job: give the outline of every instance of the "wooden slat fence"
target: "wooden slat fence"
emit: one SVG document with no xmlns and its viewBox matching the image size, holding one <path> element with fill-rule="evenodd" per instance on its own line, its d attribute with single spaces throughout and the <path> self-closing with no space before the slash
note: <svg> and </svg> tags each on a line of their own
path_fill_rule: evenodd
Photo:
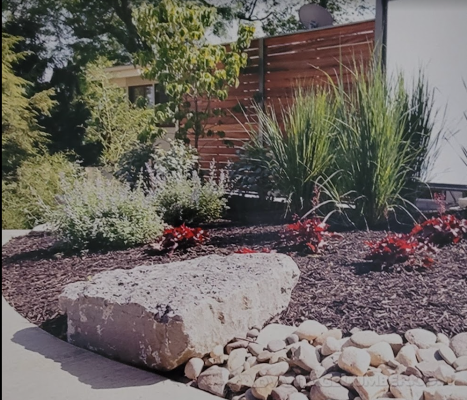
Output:
<svg viewBox="0 0 467 400">
<path fill-rule="evenodd" d="M 369 62 L 373 54 L 375 30 L 375 20 L 368 21 L 254 40 L 247 51 L 249 58 L 248 66 L 241 73 L 239 86 L 229 90 L 229 96 L 225 101 L 212 103 L 212 107 L 218 107 L 227 110 L 226 115 L 209 121 L 212 129 L 225 131 L 225 138 L 209 137 L 199 139 L 199 150 L 201 161 L 201 168 L 207 168 L 213 158 L 221 168 L 230 160 L 235 160 L 237 151 L 249 137 L 244 125 L 248 121 L 252 122 L 251 129 L 255 129 L 255 117 L 252 111 L 252 102 L 257 101 L 278 111 L 280 106 L 291 101 L 294 88 L 299 84 L 326 82 L 329 76 L 336 76 L 342 73 L 342 66 L 352 66 L 354 60 Z M 239 112 L 239 104 L 243 107 L 243 112 Z M 228 147 L 225 140 L 230 142 Z"/>
</svg>

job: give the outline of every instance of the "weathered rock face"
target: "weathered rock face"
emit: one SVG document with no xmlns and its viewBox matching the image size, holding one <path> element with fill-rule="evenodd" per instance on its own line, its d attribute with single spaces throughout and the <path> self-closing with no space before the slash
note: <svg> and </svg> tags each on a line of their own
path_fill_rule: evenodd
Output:
<svg viewBox="0 0 467 400">
<path fill-rule="evenodd" d="M 286 308 L 290 300 L 291 291 L 298 281 L 299 269 L 291 258 L 282 254 L 236 254 L 225 257 L 212 255 L 192 260 L 151 266 L 142 266 L 129 270 L 108 271 L 94 276 L 91 281 L 69 284 L 62 293 L 59 300 L 61 309 L 68 316 L 68 341 L 76 345 L 131 364 L 162 370 L 170 370 L 186 362 L 193 357 L 201 357 L 211 351 L 216 344 L 225 345 L 236 336 L 242 336 L 251 326 L 262 326 L 266 321 Z"/>
</svg>

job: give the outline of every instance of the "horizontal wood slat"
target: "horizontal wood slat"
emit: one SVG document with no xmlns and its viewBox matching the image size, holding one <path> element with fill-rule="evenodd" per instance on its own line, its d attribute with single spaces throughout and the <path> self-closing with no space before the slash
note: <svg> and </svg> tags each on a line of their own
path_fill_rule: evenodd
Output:
<svg viewBox="0 0 467 400">
<path fill-rule="evenodd" d="M 243 69 L 239 79 L 239 87 L 229 89 L 228 98 L 224 101 L 211 101 L 211 108 L 224 108 L 225 115 L 213 118 L 209 122 L 206 128 L 225 132 L 225 138 L 211 137 L 199 138 L 198 150 L 200 155 L 200 167 L 207 170 L 212 159 L 216 160 L 217 166 L 221 168 L 237 158 L 238 151 L 249 138 L 247 130 L 254 131 L 258 126 L 253 104 L 261 98 L 259 91 L 263 84 L 264 89 L 263 100 L 265 107 L 278 113 L 278 119 L 282 122 L 281 110 L 291 105 L 295 88 L 299 85 L 329 84 L 329 76 L 334 82 L 339 75 L 347 87 L 351 85 L 352 74 L 348 69 L 354 62 L 368 64 L 372 57 L 374 42 L 375 21 L 366 21 L 356 23 L 274 37 L 253 40 L 250 47 L 246 51 L 249 57 L 247 67 Z M 264 50 L 264 57 L 260 59 L 260 45 Z M 201 102 L 200 109 L 207 106 L 208 102 Z M 237 109 L 240 103 L 246 115 Z M 223 140 L 228 140 L 231 146 L 227 146 Z M 193 136 L 190 143 L 194 143 Z M 262 70 L 264 75 L 260 76 Z"/>
</svg>

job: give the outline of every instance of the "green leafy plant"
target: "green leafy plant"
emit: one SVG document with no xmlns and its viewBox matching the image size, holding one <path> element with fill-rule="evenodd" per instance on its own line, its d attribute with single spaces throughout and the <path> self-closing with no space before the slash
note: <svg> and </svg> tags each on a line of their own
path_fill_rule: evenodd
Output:
<svg viewBox="0 0 467 400">
<path fill-rule="evenodd" d="M 168 176 L 185 177 L 190 176 L 196 168 L 199 158 L 196 149 L 180 140 L 172 140 L 168 139 L 168 149 L 164 149 L 158 145 L 139 145 L 125 154 L 120 161 L 120 169 L 116 172 L 116 176 L 125 180 L 134 186 L 141 178 L 147 184 L 149 180 L 148 166 L 150 167 L 154 174 L 159 177 Z"/>
<path fill-rule="evenodd" d="M 125 153 L 140 143 L 153 143 L 155 139 L 165 132 L 161 129 L 156 127 L 155 115 L 153 110 L 142 105 L 131 103 L 124 89 L 110 82 L 110 77 L 105 68 L 111 65 L 107 60 L 101 59 L 89 64 L 84 75 L 86 83 L 82 100 L 90 112 L 90 118 L 87 122 L 86 137 L 87 142 L 99 144 L 102 148 L 100 159 L 101 163 L 106 166 L 114 167 Z"/>
<path fill-rule="evenodd" d="M 366 67 L 355 63 L 355 67 L 350 70 L 352 77 L 352 85 L 345 85 L 341 77 L 334 86 L 338 107 L 336 127 L 337 131 L 337 148 L 336 167 L 343 172 L 339 178 L 338 185 L 341 193 L 354 193 L 351 203 L 360 221 L 364 220 L 367 225 L 373 226 L 387 219 L 389 212 L 396 208 L 406 208 L 412 198 L 410 193 L 423 176 L 432 158 L 428 157 L 430 146 L 437 143 L 437 136 L 433 128 L 433 120 L 435 113 L 433 109 L 432 95 L 422 77 L 412 89 L 406 88 L 402 75 L 386 76 L 377 63 Z"/>
<path fill-rule="evenodd" d="M 62 180 L 70 183 L 80 175 L 81 169 L 78 164 L 70 162 L 66 154 L 61 153 L 57 153 L 53 155 L 40 155 L 35 157 L 29 158 L 21 164 L 16 173 L 16 180 L 12 181 L 2 181 L 2 229 L 30 229 L 39 223 L 45 222 L 41 204 L 45 204 L 51 208 L 57 207 L 57 196 L 62 195 Z"/>
<path fill-rule="evenodd" d="M 13 48 L 23 39 L 2 33 L 2 179 L 11 177 L 25 159 L 37 155 L 41 145 L 47 142 L 47 138 L 38 121 L 40 116 L 49 114 L 55 103 L 50 97 L 54 94 L 53 90 L 47 90 L 36 93 L 32 97 L 28 95 L 32 83 L 15 75 L 12 68 L 28 54 L 24 52 L 16 53 Z"/>
<path fill-rule="evenodd" d="M 269 169 L 268 164 L 270 161 L 268 150 L 262 145 L 261 136 L 257 135 L 251 135 L 251 140 L 246 142 L 238 152 L 238 159 L 232 163 L 229 169 L 230 178 L 232 182 L 233 189 L 243 193 L 254 192 L 258 194 L 260 199 L 264 200 L 272 198 L 276 190 L 276 185 L 274 177 Z"/>
<path fill-rule="evenodd" d="M 44 204 L 45 219 L 54 227 L 58 238 L 65 247 L 76 249 L 94 249 L 125 248 L 149 243 L 162 235 L 164 226 L 153 198 L 145 195 L 144 191 L 139 187 L 131 190 L 129 186 L 121 183 L 114 179 L 108 179 L 98 173 L 93 176 L 89 176 L 83 179 L 78 179 L 71 183 L 63 182 L 63 194 L 60 198 L 59 207 L 49 207 Z"/>
<path fill-rule="evenodd" d="M 316 183 L 329 172 L 334 160 L 334 150 L 332 146 L 334 139 L 335 126 L 334 122 L 336 107 L 330 92 L 326 88 L 312 87 L 308 89 L 299 88 L 296 92 L 292 104 L 288 106 L 283 106 L 281 112 L 277 113 L 271 109 L 263 110 L 259 105 L 255 106 L 261 128 L 260 132 L 251 132 L 251 146 L 258 148 L 256 155 L 261 167 L 269 171 L 277 190 L 288 199 L 291 211 L 297 213 L 304 208 L 312 205 Z M 262 151 L 263 145 L 266 151 Z"/>
<path fill-rule="evenodd" d="M 221 170 L 217 176 L 215 167 L 211 163 L 210 173 L 208 177 L 204 179 L 200 178 L 195 170 L 191 176 L 183 176 L 169 175 L 162 177 L 155 177 L 151 168 L 152 180 L 152 194 L 165 222 L 171 225 L 177 226 L 183 223 L 190 224 L 197 224 L 205 222 L 211 222 L 222 217 L 223 213 L 227 208 L 227 199 L 225 198 L 228 186 L 228 181 L 226 173 Z"/>
<path fill-rule="evenodd" d="M 199 137 L 218 135 L 222 138 L 223 132 L 211 124 L 210 120 L 221 112 L 213 103 L 217 100 L 226 100 L 228 93 L 228 89 L 239 84 L 238 78 L 241 70 L 247 63 L 247 54 L 243 52 L 249 45 L 254 32 L 254 27 L 241 25 L 238 31 L 238 40 L 227 50 L 225 46 L 209 44 L 206 39 L 206 33 L 215 24 L 216 8 L 200 6 L 193 2 L 181 2 L 174 0 L 162 0 L 158 6 L 146 4 L 135 10 L 135 20 L 138 33 L 148 49 L 139 53 L 138 62 L 143 69 L 144 77 L 158 82 L 164 89 L 170 100 L 167 104 L 159 105 L 158 112 L 162 119 L 180 121 L 177 137 L 188 141 L 189 132 L 194 135 L 194 147 L 198 149 Z"/>
</svg>

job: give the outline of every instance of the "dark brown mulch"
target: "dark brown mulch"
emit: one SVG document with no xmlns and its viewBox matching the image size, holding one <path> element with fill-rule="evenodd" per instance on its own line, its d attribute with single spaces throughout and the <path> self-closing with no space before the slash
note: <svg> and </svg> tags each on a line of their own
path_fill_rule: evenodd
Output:
<svg viewBox="0 0 467 400">
<path fill-rule="evenodd" d="M 323 255 L 313 256 L 297 253 L 291 253 L 302 273 L 298 284 L 293 292 L 290 307 L 274 320 L 289 324 L 297 324 L 306 319 L 315 319 L 329 326 L 342 328 L 347 331 L 355 327 L 373 329 L 381 333 L 397 332 L 401 334 L 410 328 L 419 327 L 452 335 L 467 330 L 467 242 L 444 248 L 436 256 L 436 265 L 428 270 L 408 270 L 379 271 L 363 260 L 366 250 L 364 242 L 382 237 L 384 232 L 343 232 L 343 239 L 332 239 Z M 229 254 L 241 246 L 265 247 L 276 247 L 280 226 L 218 226 L 210 229 L 210 241 L 205 245 L 176 253 L 170 257 L 166 255 L 156 255 L 147 247 L 118 251 L 66 256 L 57 252 L 52 236 L 42 233 L 32 233 L 28 236 L 14 239 L 2 249 L 2 293 L 18 312 L 34 323 L 59 336 L 64 334 L 64 318 L 59 316 L 57 298 L 64 285 L 87 278 L 101 271 L 119 268 L 128 269 L 146 263 L 161 263 L 192 258 L 212 253 Z"/>
</svg>

